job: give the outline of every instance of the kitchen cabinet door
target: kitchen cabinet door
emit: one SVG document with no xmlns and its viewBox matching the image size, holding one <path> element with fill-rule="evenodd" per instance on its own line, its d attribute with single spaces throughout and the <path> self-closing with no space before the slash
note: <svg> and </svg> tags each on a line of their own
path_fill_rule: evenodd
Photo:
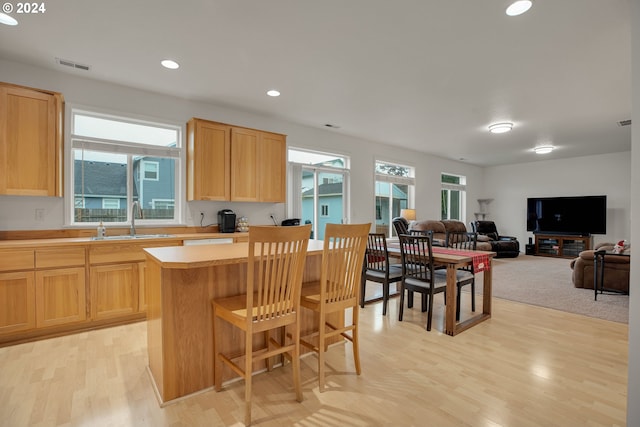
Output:
<svg viewBox="0 0 640 427">
<path fill-rule="evenodd" d="M 231 130 L 230 126 L 198 119 L 191 119 L 187 124 L 187 197 L 188 201 L 197 200 L 216 200 L 221 201 L 230 200 L 230 146 Z"/>
<path fill-rule="evenodd" d="M 259 201 L 259 195 L 258 180 L 259 176 L 258 165 L 258 149 L 260 132 L 254 130 L 232 127 L 231 150 L 231 201 Z"/>
<path fill-rule="evenodd" d="M 62 196 L 62 154 L 62 95 L 6 84 L 0 84 L 0 195 Z"/>
<path fill-rule="evenodd" d="M 84 321 L 86 317 L 85 267 L 75 267 L 37 271 L 36 274 L 36 324 L 37 328 Z"/>
<path fill-rule="evenodd" d="M 286 200 L 286 137 L 283 135 L 264 132 L 261 136 L 258 147 L 258 170 L 259 200 L 265 202 L 284 203 Z"/>
<path fill-rule="evenodd" d="M 0 334 L 5 334 L 32 329 L 36 327 L 35 304 L 35 296 L 34 275 L 33 271 L 25 272 L 0 273 Z"/>
<path fill-rule="evenodd" d="M 138 298 L 139 292 L 139 280 L 138 263 L 128 263 L 126 264 L 117 264 L 94 266 L 90 267 L 91 316 L 92 320 L 98 320 L 123 316 L 138 313 L 139 302 Z"/>
</svg>

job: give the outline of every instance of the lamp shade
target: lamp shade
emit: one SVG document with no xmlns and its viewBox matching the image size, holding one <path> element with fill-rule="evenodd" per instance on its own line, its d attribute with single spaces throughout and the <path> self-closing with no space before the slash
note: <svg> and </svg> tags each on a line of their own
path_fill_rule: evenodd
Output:
<svg viewBox="0 0 640 427">
<path fill-rule="evenodd" d="M 401 209 L 400 216 L 404 218 L 409 221 L 412 221 L 416 219 L 416 213 L 415 209 Z"/>
</svg>

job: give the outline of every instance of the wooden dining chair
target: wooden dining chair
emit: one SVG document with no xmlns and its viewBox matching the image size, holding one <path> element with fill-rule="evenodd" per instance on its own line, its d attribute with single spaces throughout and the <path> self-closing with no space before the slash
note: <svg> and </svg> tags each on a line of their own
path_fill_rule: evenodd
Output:
<svg viewBox="0 0 640 427">
<path fill-rule="evenodd" d="M 417 292 L 422 294 L 422 303 L 423 311 L 427 311 L 427 323 L 426 327 L 427 331 L 431 330 L 433 307 L 433 299 L 435 294 L 446 292 L 446 270 L 439 270 L 434 268 L 432 248 L 432 238 L 431 234 L 421 235 L 409 235 L 405 234 L 399 236 L 400 240 L 401 257 L 403 266 L 403 278 L 401 282 L 400 307 L 399 310 L 399 321 L 403 320 L 404 303 L 405 291 L 412 292 Z M 411 294 L 408 307 L 412 307 Z"/>
<path fill-rule="evenodd" d="M 319 390 L 324 392 L 325 382 L 325 367 L 324 354 L 327 350 L 328 340 L 333 337 L 340 336 L 352 342 L 355 368 L 359 376 L 361 372 L 358 337 L 359 300 L 360 282 L 364 255 L 366 250 L 367 238 L 371 224 L 327 224 L 325 232 L 320 281 L 312 287 L 306 285 L 302 294 L 301 305 L 319 315 L 319 327 L 318 332 L 302 338 L 300 343 L 318 354 L 318 363 Z M 343 313 L 338 316 L 341 320 L 346 309 L 352 309 L 351 324 L 338 324 L 330 321 L 329 316 L 335 313 Z"/>
<path fill-rule="evenodd" d="M 471 302 L 472 312 L 475 312 L 476 305 L 475 302 L 475 273 L 472 265 L 457 269 L 457 291 L 456 320 L 459 320 L 460 316 L 460 308 L 461 290 L 463 286 L 471 285 Z M 476 250 L 477 242 L 477 233 L 462 231 L 451 231 L 446 233 L 446 246 L 454 249 L 465 250 Z"/>
<path fill-rule="evenodd" d="M 391 264 L 387 245 L 385 233 L 369 233 L 367 241 L 366 253 L 361 283 L 360 305 L 363 309 L 366 302 L 365 298 L 367 281 L 375 282 L 382 284 L 383 298 L 382 296 L 383 305 L 382 314 L 386 315 L 389 297 L 390 297 L 390 284 L 400 282 L 402 278 L 402 264 Z"/>
<path fill-rule="evenodd" d="M 251 424 L 251 402 L 253 364 L 266 359 L 268 370 L 272 367 L 271 358 L 277 355 L 288 354 L 292 362 L 294 387 L 297 401 L 302 401 L 299 358 L 300 354 L 300 303 L 301 287 L 311 225 L 286 227 L 260 226 L 250 226 L 249 235 L 246 293 L 230 297 L 213 299 L 214 382 L 216 392 L 222 389 L 222 375 L 223 363 L 245 379 L 245 425 Z M 223 338 L 229 340 L 231 336 L 222 336 L 218 324 L 220 320 L 225 321 L 244 332 L 244 362 L 240 363 L 239 358 L 224 354 L 220 351 Z M 263 333 L 265 346 L 262 350 L 254 351 L 254 335 L 258 333 Z M 290 342 L 286 343 L 284 326 L 289 326 Z M 281 334 L 279 339 L 272 337 L 271 330 L 280 330 Z"/>
</svg>

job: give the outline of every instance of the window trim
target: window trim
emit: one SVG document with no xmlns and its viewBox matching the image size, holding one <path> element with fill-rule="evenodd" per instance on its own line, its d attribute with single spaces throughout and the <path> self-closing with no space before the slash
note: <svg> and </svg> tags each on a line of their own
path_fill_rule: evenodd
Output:
<svg viewBox="0 0 640 427">
<path fill-rule="evenodd" d="M 75 192 L 73 177 L 74 158 L 72 153 L 77 144 L 87 144 L 85 148 L 116 153 L 121 153 L 122 150 L 113 150 L 109 140 L 74 135 L 72 132 L 74 115 L 78 113 L 100 118 L 105 118 L 175 130 L 177 134 L 175 147 L 167 147 L 123 141 L 117 141 L 119 145 L 126 147 L 127 153 L 132 156 L 139 155 L 147 156 L 168 157 L 175 159 L 174 193 L 176 203 L 173 220 L 154 220 L 136 219 L 136 224 L 159 226 L 168 225 L 172 226 L 187 225 L 185 221 L 187 208 L 185 183 L 186 179 L 186 154 L 184 141 L 186 124 L 168 120 L 122 111 L 109 110 L 97 107 L 78 104 L 66 103 L 65 112 L 64 175 L 65 184 L 63 201 L 64 221 L 63 228 L 85 228 L 94 226 L 98 223 L 86 222 L 74 222 L 75 201 L 73 207 L 71 200 L 75 200 Z M 108 225 L 116 226 L 130 225 L 130 209 L 127 207 L 127 222 L 113 222 Z M 127 184 L 128 199 L 132 197 L 133 179 L 129 178 Z M 128 166 L 128 174 L 132 177 L 132 166 Z"/>
</svg>

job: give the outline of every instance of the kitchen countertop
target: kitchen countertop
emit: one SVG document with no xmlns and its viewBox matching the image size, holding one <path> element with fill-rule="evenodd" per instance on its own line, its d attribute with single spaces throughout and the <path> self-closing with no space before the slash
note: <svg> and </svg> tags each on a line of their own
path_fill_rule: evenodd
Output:
<svg viewBox="0 0 640 427">
<path fill-rule="evenodd" d="M 238 232 L 233 233 L 197 233 L 171 234 L 161 237 L 142 238 L 134 239 L 109 239 L 95 240 L 91 237 L 74 237 L 10 240 L 0 240 L 0 249 L 27 248 L 36 248 L 45 246 L 74 245 L 82 245 L 129 244 L 134 242 L 138 244 L 150 241 L 198 240 L 200 239 L 223 238 L 248 237 L 248 233 Z M 146 233 L 140 232 L 140 236 Z"/>
<path fill-rule="evenodd" d="M 161 265 L 162 268 L 175 269 L 185 269 L 205 267 L 216 265 L 233 264 L 247 262 L 248 256 L 248 242 L 240 242 L 229 244 L 220 244 L 188 246 L 149 248 L 145 248 L 144 251 Z M 324 241 L 320 240 L 309 240 L 308 254 L 322 253 Z"/>
</svg>

